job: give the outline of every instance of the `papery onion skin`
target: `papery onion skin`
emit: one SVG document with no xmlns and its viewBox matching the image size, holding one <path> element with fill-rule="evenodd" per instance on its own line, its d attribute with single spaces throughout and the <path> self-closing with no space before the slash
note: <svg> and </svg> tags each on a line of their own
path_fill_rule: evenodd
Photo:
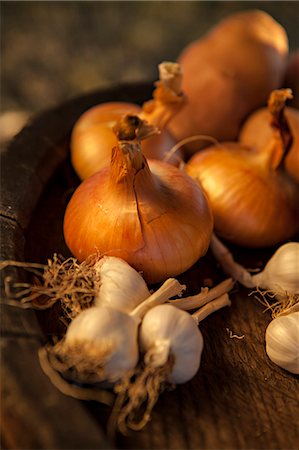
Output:
<svg viewBox="0 0 299 450">
<path fill-rule="evenodd" d="M 159 73 L 159 79 L 155 84 L 151 99 L 143 103 L 142 107 L 135 104 L 123 102 L 108 102 L 93 107 L 82 115 L 75 124 L 71 138 L 71 159 L 74 168 L 80 178 L 85 179 L 105 167 L 109 165 L 111 157 L 111 149 L 118 143 L 113 128 L 119 120 L 127 114 L 138 114 L 141 119 L 156 127 L 159 132 L 152 136 L 141 144 L 144 153 L 147 158 L 163 160 L 167 154 L 169 164 L 179 165 L 181 159 L 181 150 L 169 156 L 169 151 L 173 148 L 175 141 L 172 136 L 168 133 L 167 128 L 170 119 L 181 109 L 185 102 L 185 97 L 181 89 L 182 81 L 182 72 L 179 64 L 165 61 L 158 65 Z"/>
<path fill-rule="evenodd" d="M 290 103 L 293 108 L 299 109 L 299 47 L 291 52 L 288 59 L 288 63 L 285 75 L 285 79 L 282 85 L 289 87 L 293 91 L 294 97 Z"/>
<path fill-rule="evenodd" d="M 103 104 L 97 105 L 89 109 L 82 114 L 74 126 L 71 137 L 71 161 L 74 168 L 79 177 L 83 180 L 100 169 L 109 165 L 111 158 L 111 150 L 117 143 L 117 139 L 111 128 L 121 116 L 128 113 L 139 113 L 141 108 L 133 104 L 122 102 L 109 102 Z"/>
<path fill-rule="evenodd" d="M 266 351 L 269 357 L 274 363 L 288 371 L 295 374 L 299 374 L 299 312 L 295 312 L 288 315 L 277 317 L 271 321 L 266 330 L 265 338 L 266 342 Z"/>
<path fill-rule="evenodd" d="M 241 125 L 246 116 L 257 108 L 264 105 L 270 92 L 281 85 L 287 63 L 288 47 L 288 39 L 284 28 L 264 11 L 256 10 L 249 10 L 240 12 L 227 17 L 219 23 L 200 39 L 188 45 L 183 51 L 178 59 L 184 75 L 182 88 L 188 99 L 187 105 L 170 121 L 169 130 L 178 141 L 190 136 L 199 134 L 208 135 L 220 141 L 236 140 Z M 198 145 L 191 143 L 184 147 L 190 156 L 199 149 Z"/>
<path fill-rule="evenodd" d="M 187 173 L 201 184 L 209 199 L 213 213 L 216 233 L 220 236 L 236 244 L 248 247 L 265 247 L 280 243 L 292 237 L 299 228 L 298 217 L 298 188 L 281 170 L 266 170 L 257 152 L 237 143 L 224 143 L 219 146 L 213 146 L 206 150 L 199 152 L 192 157 L 186 166 Z"/>
<path fill-rule="evenodd" d="M 248 118 L 243 125 L 240 133 L 239 140 L 242 144 L 253 147 L 262 152 L 271 138 L 272 140 L 273 131 L 270 124 L 271 120 L 271 115 L 267 108 L 261 108 L 248 117 Z M 285 117 L 288 122 L 291 134 L 293 139 L 292 144 L 285 157 L 283 164 L 287 171 L 298 184 L 299 182 L 299 110 L 290 107 L 286 107 L 285 112 Z"/>
<path fill-rule="evenodd" d="M 83 113 L 74 126 L 71 137 L 71 160 L 74 168 L 80 179 L 83 180 L 110 164 L 111 156 L 111 150 L 117 143 L 117 139 L 113 131 L 113 127 L 118 120 L 124 115 L 129 113 L 136 114 L 140 113 L 141 109 L 138 105 L 122 102 L 108 102 L 93 107 Z M 142 148 L 144 155 L 148 158 L 159 159 L 163 159 L 164 155 L 172 148 L 175 143 L 174 139 L 165 128 L 160 134 L 152 137 L 142 142 Z M 172 158 L 171 162 L 177 162 L 178 158 Z"/>
<path fill-rule="evenodd" d="M 137 270 L 141 271 L 146 281 L 152 284 L 183 272 L 193 265 L 207 250 L 210 242 L 213 225 L 212 215 L 206 197 L 197 184 L 189 176 L 169 164 L 153 160 L 148 164 L 141 154 L 136 156 L 140 158 L 140 168 L 127 175 L 129 170 L 120 159 L 117 171 L 119 175 L 118 182 L 113 171 L 120 156 L 120 148 L 116 147 L 113 154 L 111 168 L 105 168 L 83 182 L 75 192 L 67 207 L 64 222 L 64 237 L 69 248 L 80 262 L 96 252 L 100 255 L 106 254 L 122 258 Z"/>
</svg>

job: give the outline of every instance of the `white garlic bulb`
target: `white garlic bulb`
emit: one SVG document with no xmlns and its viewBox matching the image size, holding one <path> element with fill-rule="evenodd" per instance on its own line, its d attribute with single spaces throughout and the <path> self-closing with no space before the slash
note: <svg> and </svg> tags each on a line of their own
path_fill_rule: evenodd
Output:
<svg viewBox="0 0 299 450">
<path fill-rule="evenodd" d="M 167 279 L 160 288 L 139 304 L 129 313 L 109 306 L 93 306 L 80 313 L 70 324 L 63 339 L 54 346 L 53 353 L 60 362 L 58 370 L 66 372 L 71 369 L 77 379 L 84 382 L 117 381 L 134 369 L 138 361 L 139 354 L 138 341 L 138 327 L 145 314 L 152 308 L 167 301 L 173 296 L 181 294 L 185 286 L 180 284 L 176 279 Z"/>
<path fill-rule="evenodd" d="M 295 294 L 299 294 L 299 243 L 291 242 L 283 245 L 278 249 L 270 259 L 261 273 L 251 276 L 255 286 L 273 291 L 274 293 L 282 296 Z"/>
<path fill-rule="evenodd" d="M 115 308 L 121 311 L 128 312 L 132 311 L 137 305 L 150 296 L 150 293 L 144 280 L 140 274 L 125 261 L 119 258 L 111 256 L 105 256 L 96 263 L 94 267 L 100 280 L 99 291 L 95 298 L 95 306 L 107 306 Z"/>
<path fill-rule="evenodd" d="M 116 309 L 107 307 L 92 307 L 85 310 L 74 319 L 68 327 L 63 345 L 63 350 L 64 354 L 68 354 L 68 358 L 72 358 L 74 365 L 82 360 L 89 372 L 98 372 L 100 379 L 112 381 L 116 381 L 126 373 L 135 367 L 137 363 L 139 354 L 137 334 L 139 319 Z"/>
<path fill-rule="evenodd" d="M 164 366 L 170 356 L 174 357 L 174 364 L 168 381 L 175 384 L 184 383 L 191 379 L 196 373 L 200 365 L 201 354 L 203 347 L 203 337 L 195 321 L 190 314 L 173 306 L 168 304 L 164 304 L 155 307 L 146 314 L 140 327 L 139 340 L 142 351 L 145 352 L 145 364 L 154 367 Z"/>
<path fill-rule="evenodd" d="M 295 374 L 299 374 L 299 312 L 295 312 L 287 315 L 282 315 L 277 317 L 271 321 L 266 330 L 265 338 L 266 340 L 266 351 L 269 357 L 274 363 L 288 371 Z"/>
</svg>

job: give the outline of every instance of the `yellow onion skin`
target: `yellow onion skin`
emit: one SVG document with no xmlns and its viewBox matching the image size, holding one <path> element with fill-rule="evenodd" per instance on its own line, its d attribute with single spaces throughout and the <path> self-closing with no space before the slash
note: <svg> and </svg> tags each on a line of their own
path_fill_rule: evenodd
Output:
<svg viewBox="0 0 299 450">
<path fill-rule="evenodd" d="M 243 125 L 240 133 L 239 140 L 242 144 L 253 147 L 259 151 L 266 149 L 268 143 L 272 138 L 273 134 L 273 130 L 271 126 L 271 115 L 268 108 L 259 108 L 257 111 L 250 115 Z M 284 113 L 290 129 L 290 133 L 293 138 L 292 144 L 285 157 L 283 163 L 286 170 L 293 179 L 299 184 L 299 110 L 291 107 L 286 107 Z"/>
<path fill-rule="evenodd" d="M 294 97 L 289 104 L 294 108 L 299 109 L 299 47 L 291 52 L 288 59 L 288 63 L 283 84 L 281 85 L 288 87 L 292 90 Z"/>
<path fill-rule="evenodd" d="M 265 104 L 268 96 L 272 90 L 281 86 L 287 63 L 288 47 L 288 40 L 285 30 L 270 16 L 266 12 L 258 10 L 241 11 L 223 19 L 204 36 L 188 45 L 180 54 L 178 60 L 184 73 L 182 88 L 187 97 L 188 101 L 184 107 L 170 122 L 169 129 L 173 136 L 179 141 L 193 135 L 208 135 L 220 141 L 232 141 L 236 139 L 242 123 L 249 113 Z M 198 145 L 190 143 L 183 147 L 190 156 L 198 150 Z"/>
<path fill-rule="evenodd" d="M 141 109 L 136 105 L 123 102 L 109 102 L 97 105 L 89 109 L 82 114 L 76 122 L 72 131 L 70 146 L 71 154 L 71 162 L 78 176 L 82 180 L 88 177 L 97 171 L 110 164 L 111 156 L 111 150 L 117 143 L 117 139 L 112 129 L 113 126 L 121 116 L 127 113 L 138 114 Z"/>
<path fill-rule="evenodd" d="M 299 228 L 298 219 L 298 204 L 299 194 L 297 185 L 284 173 L 280 170 L 271 170 L 263 164 L 262 155 L 237 143 L 224 143 L 219 146 L 213 146 L 194 155 L 186 166 L 186 170 L 189 175 L 198 181 L 205 191 L 209 199 L 214 218 L 215 230 L 218 235 L 236 244 L 248 247 L 265 247 L 280 243 L 293 236 Z"/>
<path fill-rule="evenodd" d="M 119 119 L 127 113 L 136 114 L 140 113 L 141 109 L 138 105 L 122 102 L 109 102 L 95 106 L 83 113 L 74 126 L 71 137 L 71 158 L 72 164 L 79 178 L 83 180 L 110 164 L 111 156 L 111 150 L 117 143 L 117 139 L 113 131 L 113 127 Z M 147 158 L 157 159 L 162 160 L 165 155 L 175 144 L 174 138 L 168 132 L 164 127 L 158 135 L 153 136 L 142 142 L 142 151 Z M 174 156 L 168 162 L 176 165 L 179 161 L 178 157 Z"/>
<path fill-rule="evenodd" d="M 146 161 L 142 155 L 138 155 L 139 167 L 128 167 L 119 147 L 114 147 L 112 155 L 111 166 L 103 169 L 86 180 L 77 188 L 67 207 L 64 220 L 64 234 L 66 242 L 73 255 L 81 261 L 96 253 L 100 256 L 104 254 L 120 257 L 137 270 L 141 271 L 147 283 L 154 283 L 182 273 L 194 264 L 207 250 L 210 242 L 213 225 L 212 215 L 205 195 L 194 180 L 175 167 L 157 160 Z"/>
</svg>

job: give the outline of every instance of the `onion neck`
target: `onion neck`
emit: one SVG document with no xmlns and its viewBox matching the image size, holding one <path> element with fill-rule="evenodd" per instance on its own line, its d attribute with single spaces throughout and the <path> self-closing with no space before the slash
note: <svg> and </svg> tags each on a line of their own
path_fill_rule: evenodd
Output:
<svg viewBox="0 0 299 450">
<path fill-rule="evenodd" d="M 290 89 L 281 89 L 279 90 L 274 90 L 271 94 L 268 101 L 268 108 L 270 115 L 270 125 L 273 131 L 272 138 L 264 154 L 265 156 L 265 164 L 269 169 L 276 170 L 281 166 L 291 147 L 293 142 L 293 138 L 285 113 L 285 105 L 287 100 L 293 97 Z"/>
<path fill-rule="evenodd" d="M 159 127 L 160 130 L 166 127 L 167 124 L 170 120 L 182 107 L 185 102 L 185 98 L 181 91 L 182 75 L 180 67 L 177 63 L 164 62 L 159 65 L 160 80 L 155 83 L 156 87 L 153 93 L 153 99 L 143 104 L 142 111 L 140 115 L 141 118 L 146 120 L 150 123 Z"/>
<path fill-rule="evenodd" d="M 118 145 L 112 149 L 110 172 L 110 184 L 115 184 L 126 183 L 133 187 L 135 177 L 138 172 L 143 171 L 143 177 L 152 184 L 155 184 L 147 162 L 142 153 L 141 145 L 141 141 L 158 133 L 157 128 L 136 116 L 132 115 L 126 115 L 115 125 L 114 130 L 118 140 Z"/>
</svg>

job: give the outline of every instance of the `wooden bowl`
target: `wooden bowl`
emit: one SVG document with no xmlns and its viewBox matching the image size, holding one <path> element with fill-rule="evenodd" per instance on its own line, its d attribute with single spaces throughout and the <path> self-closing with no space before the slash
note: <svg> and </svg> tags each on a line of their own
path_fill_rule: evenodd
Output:
<svg viewBox="0 0 299 450">
<path fill-rule="evenodd" d="M 141 432 L 132 432 L 127 436 L 117 435 L 113 441 L 107 438 L 106 425 L 111 408 L 95 402 L 83 402 L 62 394 L 41 370 L 37 353 L 51 335 L 57 333 L 57 315 L 51 310 L 40 313 L 1 304 L 2 350 L 2 395 L 1 399 L 2 413 L 1 428 L 4 449 L 107 449 L 111 448 L 150 449 L 253 449 L 295 448 L 298 442 L 298 378 L 274 365 L 265 354 L 264 334 L 271 317 L 253 296 L 248 297 L 249 291 L 237 286 L 231 295 L 232 305 L 207 318 L 200 326 L 205 344 L 200 371 L 190 382 L 162 394 L 154 409 L 151 422 Z M 62 234 L 62 220 L 67 202 L 79 182 L 71 166 L 69 156 L 69 138 L 74 123 L 83 112 L 93 105 L 108 101 L 128 101 L 140 104 L 151 96 L 152 87 L 150 83 L 120 86 L 77 98 L 49 111 L 39 114 L 16 136 L 2 155 L 1 223 L 1 260 L 13 260 L 45 263 L 55 253 L 69 256 Z M 226 278 L 209 253 L 178 279 L 188 284 L 188 292 L 195 293 L 210 280 L 214 283 Z M 248 267 L 261 267 L 273 252 L 273 248 L 263 251 L 247 250 L 234 247 L 235 258 Z M 24 270 L 10 268 L 2 271 L 2 280 L 9 276 L 17 280 L 24 278 Z"/>
</svg>

